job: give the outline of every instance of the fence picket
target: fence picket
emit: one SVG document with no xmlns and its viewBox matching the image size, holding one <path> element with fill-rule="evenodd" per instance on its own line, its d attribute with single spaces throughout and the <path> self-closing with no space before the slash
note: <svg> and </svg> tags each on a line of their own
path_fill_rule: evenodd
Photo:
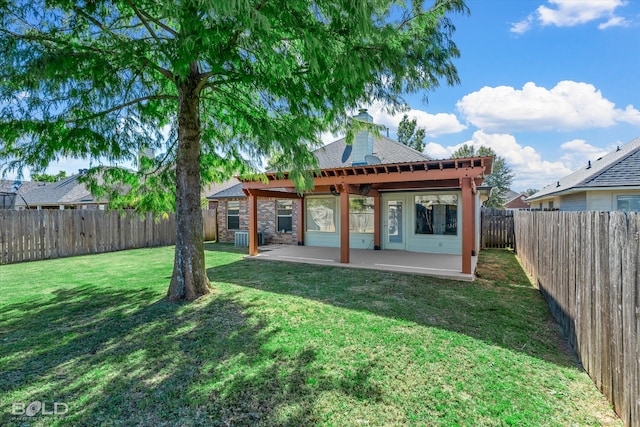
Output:
<svg viewBox="0 0 640 427">
<path fill-rule="evenodd" d="M 176 226 L 174 213 L 156 220 L 151 213 L 143 216 L 129 210 L 123 215 L 117 212 L 94 210 L 27 210 L 23 211 L 11 210 L 0 210 L 0 264 L 7 264 L 19 262 L 107 252 L 131 248 L 173 245 L 175 241 Z M 215 209 L 203 216 L 205 224 L 216 220 Z"/>
<path fill-rule="evenodd" d="M 640 341 L 637 336 L 640 331 L 640 214 L 615 212 L 516 212 L 514 216 L 516 242 L 521 263 L 533 277 L 547 300 L 552 313 L 568 337 L 570 345 L 574 348 L 584 367 L 598 387 L 609 400 L 626 426 L 640 426 Z"/>
<path fill-rule="evenodd" d="M 481 208 L 481 248 L 515 248 L 515 229 L 513 223 L 513 211 L 502 210 L 487 208 Z"/>
</svg>

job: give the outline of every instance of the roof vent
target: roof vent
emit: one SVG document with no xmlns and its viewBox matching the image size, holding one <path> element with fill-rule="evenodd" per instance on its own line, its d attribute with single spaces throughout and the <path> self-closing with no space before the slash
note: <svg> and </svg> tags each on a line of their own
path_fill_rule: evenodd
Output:
<svg viewBox="0 0 640 427">
<path fill-rule="evenodd" d="M 620 151 L 620 146 L 617 146 L 617 147 L 616 151 Z"/>
<path fill-rule="evenodd" d="M 588 162 L 587 169 L 590 169 L 591 167 L 591 161 L 589 160 Z"/>
<path fill-rule="evenodd" d="M 557 183 L 556 188 L 559 187 L 560 187 L 560 183 L 558 180 Z"/>
<path fill-rule="evenodd" d="M 602 159 L 602 157 L 600 157 L 596 160 L 598 161 Z"/>
<path fill-rule="evenodd" d="M 379 157 L 372 155 L 365 155 L 365 160 L 366 164 L 370 165 L 374 165 L 381 164 L 381 160 Z"/>
</svg>

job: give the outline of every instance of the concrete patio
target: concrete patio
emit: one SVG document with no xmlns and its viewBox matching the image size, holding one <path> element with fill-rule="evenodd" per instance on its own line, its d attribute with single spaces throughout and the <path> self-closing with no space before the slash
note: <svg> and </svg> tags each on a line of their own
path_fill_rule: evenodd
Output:
<svg viewBox="0 0 640 427">
<path fill-rule="evenodd" d="M 474 279 L 474 274 L 465 274 L 461 273 L 462 255 L 418 253 L 405 251 L 354 249 L 350 249 L 350 264 L 340 263 L 340 248 L 338 248 L 285 245 L 268 245 L 260 247 L 258 255 L 245 257 L 249 259 L 255 259 L 302 263 L 318 265 L 328 265 L 336 267 L 355 268 L 416 274 L 459 280 L 470 281 Z M 472 271 L 475 271 L 477 257 L 472 257 Z"/>
</svg>

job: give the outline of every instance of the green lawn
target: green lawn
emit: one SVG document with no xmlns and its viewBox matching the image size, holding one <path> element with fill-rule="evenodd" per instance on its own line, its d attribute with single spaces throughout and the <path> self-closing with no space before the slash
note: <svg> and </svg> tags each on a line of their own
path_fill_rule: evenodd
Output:
<svg viewBox="0 0 640 427">
<path fill-rule="evenodd" d="M 207 270 L 215 288 L 214 293 L 191 304 L 172 304 L 163 300 L 172 270 L 173 248 L 145 249 L 82 257 L 0 266 L 0 425 L 234 426 L 239 425 L 295 426 L 492 425 L 544 426 L 620 425 L 609 406 L 566 349 L 539 293 L 531 287 L 513 255 L 506 251 L 482 251 L 479 266 L 480 280 L 470 283 L 410 275 L 249 260 L 231 245 L 207 245 Z M 15 402 L 43 401 L 48 412 L 55 401 L 68 404 L 68 413 L 59 416 L 37 414 L 33 417 L 11 415 Z"/>
</svg>

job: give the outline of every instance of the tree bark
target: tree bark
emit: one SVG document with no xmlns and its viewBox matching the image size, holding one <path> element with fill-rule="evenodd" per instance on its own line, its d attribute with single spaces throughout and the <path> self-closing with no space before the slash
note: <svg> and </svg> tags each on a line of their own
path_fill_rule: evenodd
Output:
<svg viewBox="0 0 640 427">
<path fill-rule="evenodd" d="M 198 77 L 197 67 L 193 65 L 191 75 L 178 87 L 179 97 L 178 138 L 176 169 L 176 230 L 177 234 L 175 251 L 174 268 L 167 296 L 171 300 L 192 300 L 211 292 L 211 286 L 206 273 L 204 256 L 203 221 L 200 197 L 201 193 L 200 184 L 200 143 L 201 133 L 199 111 L 199 100 L 197 91 Z"/>
</svg>

